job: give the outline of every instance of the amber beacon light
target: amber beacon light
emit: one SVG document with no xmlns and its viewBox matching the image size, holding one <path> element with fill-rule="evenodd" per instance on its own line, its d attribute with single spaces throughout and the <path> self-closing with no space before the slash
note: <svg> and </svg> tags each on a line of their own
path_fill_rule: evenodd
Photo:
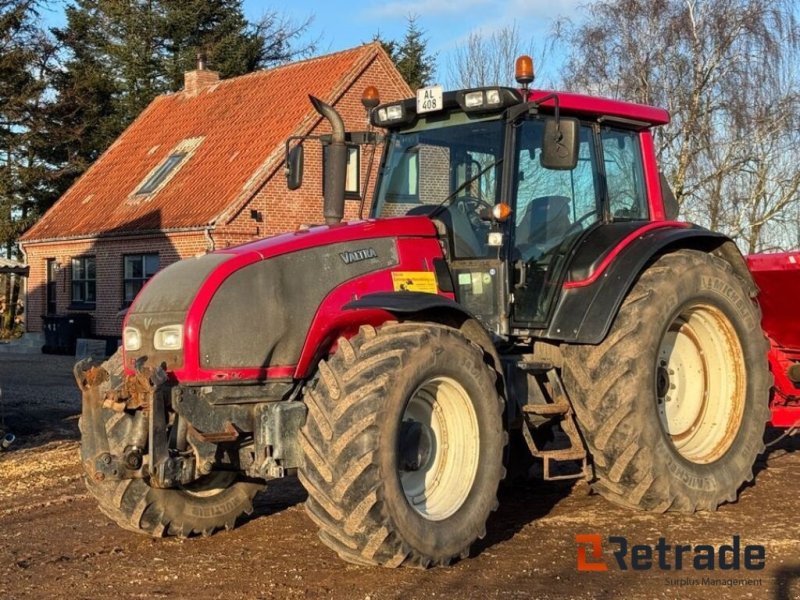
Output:
<svg viewBox="0 0 800 600">
<path fill-rule="evenodd" d="M 377 106 L 380 102 L 378 89 L 374 86 L 370 85 L 365 88 L 362 95 L 362 104 L 368 111 Z"/>
<path fill-rule="evenodd" d="M 527 55 L 521 55 L 516 59 L 515 68 L 515 79 L 526 91 L 528 87 L 533 81 L 535 76 L 534 71 L 533 61 L 531 57 Z"/>
</svg>

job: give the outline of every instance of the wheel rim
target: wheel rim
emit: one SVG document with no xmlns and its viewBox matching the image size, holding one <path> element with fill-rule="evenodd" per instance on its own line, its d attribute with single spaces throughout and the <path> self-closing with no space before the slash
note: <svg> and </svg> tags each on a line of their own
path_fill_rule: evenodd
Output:
<svg viewBox="0 0 800 600">
<path fill-rule="evenodd" d="M 662 427 L 679 453 L 687 460 L 700 464 L 708 464 L 722 457 L 732 445 L 742 422 L 746 393 L 746 374 L 742 358 L 742 348 L 735 330 L 728 318 L 716 307 L 702 304 L 693 306 L 680 313 L 670 326 L 659 347 L 655 384 L 659 417 Z"/>
<path fill-rule="evenodd" d="M 215 496 L 225 491 L 236 480 L 236 473 L 228 471 L 216 471 L 188 484 L 183 485 L 180 489 L 192 496 L 204 498 Z"/>
<path fill-rule="evenodd" d="M 428 381 L 418 388 L 410 398 L 404 411 L 398 445 L 398 471 L 402 488 L 408 502 L 413 509 L 428 520 L 439 521 L 448 518 L 462 506 L 473 486 L 476 477 L 480 447 L 478 424 L 474 407 L 464 387 L 450 377 L 438 377 Z"/>
</svg>

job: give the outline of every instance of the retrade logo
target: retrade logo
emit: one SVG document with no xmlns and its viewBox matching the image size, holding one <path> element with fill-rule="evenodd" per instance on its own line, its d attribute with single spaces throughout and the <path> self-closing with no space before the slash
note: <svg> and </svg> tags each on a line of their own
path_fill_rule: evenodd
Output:
<svg viewBox="0 0 800 600">
<path fill-rule="evenodd" d="M 608 567 L 603 558 L 602 542 L 600 534 L 576 534 L 576 543 L 578 544 L 577 555 L 577 569 L 580 571 L 607 571 Z M 590 546 L 591 551 L 592 563 L 587 559 L 587 551 Z"/>
<path fill-rule="evenodd" d="M 626 537 L 620 536 L 608 536 L 605 540 L 613 561 L 606 561 L 603 538 L 598 534 L 576 534 L 575 539 L 577 546 L 577 571 L 609 571 L 609 565 L 616 565 L 619 570 L 645 570 L 678 571 L 691 569 L 695 571 L 736 571 L 740 570 L 757 571 L 765 569 L 766 550 L 763 545 L 742 545 L 739 535 L 733 535 L 731 543 L 718 545 L 706 544 L 670 544 L 663 536 L 654 544 L 630 544 Z"/>
</svg>

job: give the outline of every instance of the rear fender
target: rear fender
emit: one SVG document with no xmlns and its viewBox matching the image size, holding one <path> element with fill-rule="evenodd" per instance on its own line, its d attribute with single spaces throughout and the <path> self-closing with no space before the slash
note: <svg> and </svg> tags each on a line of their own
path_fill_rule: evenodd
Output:
<svg viewBox="0 0 800 600">
<path fill-rule="evenodd" d="M 644 225 L 601 252 L 591 246 L 591 235 L 573 257 L 572 265 L 580 265 L 580 269 L 569 269 L 561 295 L 548 328 L 537 333 L 537 337 L 570 343 L 599 344 L 607 334 L 624 299 L 642 272 L 661 255 L 681 249 L 692 249 L 715 254 L 728 262 L 736 273 L 751 285 L 751 294 L 755 295 L 756 289 L 744 259 L 734 243 L 725 235 L 684 223 L 672 222 L 661 222 Z"/>
</svg>

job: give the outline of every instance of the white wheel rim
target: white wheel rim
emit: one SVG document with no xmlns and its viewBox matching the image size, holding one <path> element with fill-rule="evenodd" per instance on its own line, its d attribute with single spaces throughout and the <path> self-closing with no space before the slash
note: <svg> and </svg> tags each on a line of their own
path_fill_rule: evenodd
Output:
<svg viewBox="0 0 800 600">
<path fill-rule="evenodd" d="M 683 311 L 672 323 L 660 344 L 656 368 L 656 391 L 658 411 L 661 424 L 674 446 L 685 459 L 701 465 L 716 461 L 729 450 L 741 426 L 746 396 L 746 376 L 741 345 L 735 330 L 729 320 L 718 308 L 704 304 L 693 306 Z"/>
<path fill-rule="evenodd" d="M 480 450 L 478 422 L 474 407 L 465 389 L 456 381 L 448 377 L 439 377 L 427 381 L 414 392 L 409 400 L 403 415 L 404 425 L 414 424 L 421 433 L 422 446 L 428 450 L 422 454 L 417 469 L 407 469 L 408 465 L 401 464 L 404 450 L 402 438 L 398 444 L 398 471 L 402 488 L 408 502 L 413 509 L 428 520 L 439 521 L 448 518 L 462 506 L 472 489 L 476 476 Z"/>
</svg>

